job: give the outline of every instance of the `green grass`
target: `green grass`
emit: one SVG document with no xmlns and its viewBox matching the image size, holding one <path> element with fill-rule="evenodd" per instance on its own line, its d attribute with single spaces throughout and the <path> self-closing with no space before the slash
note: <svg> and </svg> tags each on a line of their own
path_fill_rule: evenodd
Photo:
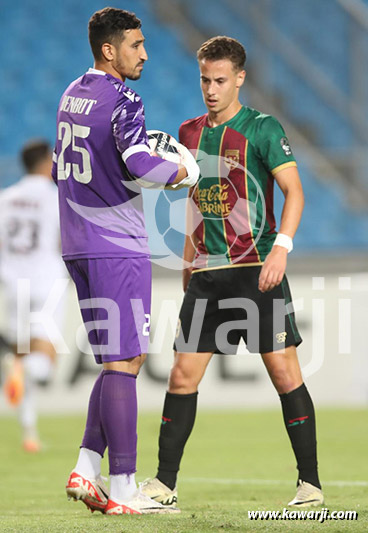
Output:
<svg viewBox="0 0 368 533">
<path fill-rule="evenodd" d="M 68 502 L 65 496 L 64 486 L 69 472 L 75 464 L 85 417 L 45 417 L 40 419 L 40 430 L 45 447 L 43 452 L 34 456 L 27 455 L 20 449 L 19 432 L 16 420 L 11 418 L 0 418 L 1 435 L 0 444 L 0 533 L 38 532 L 89 533 L 98 532 L 121 533 L 136 532 L 169 533 L 268 531 L 303 531 L 366 532 L 368 528 L 368 433 L 367 412 L 362 410 L 326 410 L 318 412 L 318 430 L 320 471 L 327 507 L 331 510 L 356 510 L 359 516 L 357 521 L 329 521 L 322 524 L 312 521 L 249 521 L 247 510 L 282 510 L 286 502 L 294 496 L 296 473 L 292 451 L 282 424 L 281 413 L 276 411 L 199 413 L 195 427 L 183 460 L 179 485 L 180 515 L 106 517 L 99 513 L 89 514 L 82 503 Z M 141 414 L 139 422 L 139 455 L 137 479 L 141 480 L 155 473 L 157 450 L 157 434 L 159 415 Z M 107 474 L 107 463 L 105 457 L 103 469 Z M 358 481 L 366 482 L 359 487 Z"/>
</svg>

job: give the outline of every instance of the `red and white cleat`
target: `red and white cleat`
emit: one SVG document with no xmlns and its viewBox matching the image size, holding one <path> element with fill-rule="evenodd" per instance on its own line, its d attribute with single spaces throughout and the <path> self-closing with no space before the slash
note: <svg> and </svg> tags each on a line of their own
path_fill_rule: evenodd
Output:
<svg viewBox="0 0 368 533">
<path fill-rule="evenodd" d="M 146 496 L 138 489 L 130 501 L 119 503 L 109 500 L 105 509 L 105 514 L 110 515 L 137 514 L 165 514 L 178 512 L 178 510 L 174 508 L 168 508 Z"/>
<path fill-rule="evenodd" d="M 132 514 L 142 514 L 141 512 L 130 507 L 124 504 L 120 504 L 115 502 L 111 500 L 108 500 L 107 507 L 106 505 L 104 513 L 108 515 L 113 515 Z"/>
<path fill-rule="evenodd" d="M 72 471 L 69 477 L 66 487 L 66 492 L 69 499 L 73 498 L 75 501 L 80 500 L 93 512 L 97 510 L 104 513 L 108 500 L 109 492 L 101 477 L 94 479 L 90 479 L 83 476 L 76 471 Z"/>
</svg>

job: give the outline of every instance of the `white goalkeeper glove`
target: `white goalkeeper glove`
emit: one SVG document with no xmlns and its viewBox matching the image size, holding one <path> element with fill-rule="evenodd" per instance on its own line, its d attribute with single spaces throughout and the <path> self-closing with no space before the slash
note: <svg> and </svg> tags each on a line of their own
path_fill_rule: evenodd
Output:
<svg viewBox="0 0 368 533">
<path fill-rule="evenodd" d="M 166 188 L 176 190 L 186 187 L 190 188 L 196 184 L 199 178 L 200 173 L 200 169 L 195 159 L 191 153 L 183 144 L 177 143 L 177 148 L 181 157 L 181 163 L 186 169 L 188 175 L 182 180 L 178 183 L 168 185 Z"/>
</svg>

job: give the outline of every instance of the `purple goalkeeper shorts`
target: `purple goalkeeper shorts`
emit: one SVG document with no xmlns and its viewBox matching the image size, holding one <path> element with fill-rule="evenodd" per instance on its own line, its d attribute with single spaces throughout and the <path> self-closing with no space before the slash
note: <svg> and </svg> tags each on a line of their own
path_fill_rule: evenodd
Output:
<svg viewBox="0 0 368 533">
<path fill-rule="evenodd" d="M 151 303 L 151 265 L 148 257 L 141 258 L 102 258 L 66 260 L 66 266 L 76 286 L 82 316 L 97 364 L 132 358 L 147 352 L 149 341 L 150 311 Z"/>
</svg>

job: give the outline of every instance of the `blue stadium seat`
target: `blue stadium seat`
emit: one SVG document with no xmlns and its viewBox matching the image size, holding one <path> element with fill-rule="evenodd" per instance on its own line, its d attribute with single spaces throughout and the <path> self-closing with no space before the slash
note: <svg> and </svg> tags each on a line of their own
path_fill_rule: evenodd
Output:
<svg viewBox="0 0 368 533">
<path fill-rule="evenodd" d="M 4 43 L 11 42 L 3 55 L 0 90 L 0 123 L 0 157 L 16 157 L 21 145 L 31 136 L 44 136 L 54 143 L 56 110 L 61 94 L 69 83 L 89 68 L 93 63 L 87 39 L 87 21 L 93 12 L 106 6 L 101 0 L 65 0 L 51 3 L 47 0 L 23 0 L 7 4 L 7 18 L 0 21 L 0 34 Z M 143 79 L 131 85 L 142 97 L 146 106 L 147 127 L 165 130 L 177 136 L 178 128 L 182 121 L 204 113 L 205 109 L 199 88 L 199 77 L 196 59 L 187 52 L 183 44 L 187 37 L 174 29 L 163 25 L 154 10 L 154 3 L 149 0 L 125 0 L 124 8 L 134 11 L 142 19 L 149 60 L 145 67 Z M 347 73 L 349 66 L 349 28 L 346 15 L 336 2 L 313 0 L 304 3 L 280 0 L 270 4 L 273 23 L 317 65 L 340 90 L 349 95 L 350 89 Z M 338 248 L 367 246 L 368 217 L 351 212 L 346 205 L 341 189 L 329 187 L 312 174 L 308 166 L 303 161 L 300 166 L 307 202 L 301 226 L 296 238 L 296 250 L 333 250 Z M 315 143 L 327 148 L 352 147 L 356 141 L 354 130 L 329 105 L 318 97 L 310 84 L 299 76 L 284 59 L 271 52 L 263 75 L 265 86 L 279 96 L 291 120 L 303 125 L 315 138 Z M 184 6 L 205 35 L 228 34 L 244 42 L 249 53 L 248 64 L 253 72 L 258 68 L 256 55 L 257 33 L 246 17 L 238 16 L 224 0 L 215 0 L 208 9 L 208 0 L 183 0 Z M 368 69 L 362 69 L 362 76 L 368 85 Z M 282 197 L 277 192 L 276 205 L 279 211 Z M 363 40 L 368 51 L 368 35 Z M 339 35 L 339 40 L 330 36 Z M 18 177 L 14 175 L 7 182 Z"/>
</svg>

